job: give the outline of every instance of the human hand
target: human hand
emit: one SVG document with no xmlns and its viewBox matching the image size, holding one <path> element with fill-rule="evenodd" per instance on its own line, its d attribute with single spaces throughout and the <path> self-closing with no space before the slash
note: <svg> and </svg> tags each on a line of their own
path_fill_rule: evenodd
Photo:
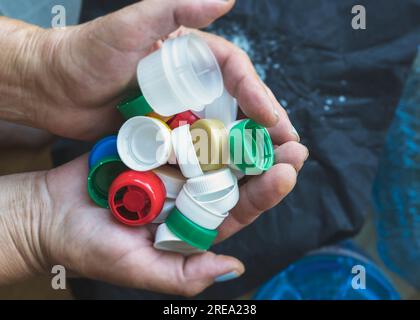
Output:
<svg viewBox="0 0 420 320">
<path fill-rule="evenodd" d="M 50 171 L 38 180 L 37 193 L 31 198 L 44 205 L 36 207 L 43 208 L 34 216 L 32 230 L 39 230 L 35 233 L 36 245 L 28 245 L 36 251 L 30 261 L 36 261 L 47 270 L 54 264 L 60 264 L 78 275 L 110 282 L 115 284 L 180 295 L 196 295 L 214 282 L 219 276 L 227 274 L 239 277 L 244 271 L 244 266 L 235 258 L 208 252 L 186 257 L 179 254 L 156 250 L 153 246 L 156 225 L 148 225 L 140 227 L 128 227 L 115 220 L 108 210 L 97 207 L 89 198 L 86 190 L 87 164 L 87 157 L 83 156 L 73 161 Z M 222 241 L 250 223 L 264 211 L 275 205 L 289 193 L 295 184 L 297 172 L 301 167 L 307 155 L 307 149 L 294 141 L 276 148 L 276 165 L 262 175 L 251 179 L 240 187 L 240 200 L 229 216 L 219 228 L 219 237 L 216 241 Z"/>
<path fill-rule="evenodd" d="M 41 43 L 44 64 L 37 62 L 39 68 L 46 71 L 41 72 L 37 80 L 36 93 L 31 99 L 37 106 L 33 125 L 45 128 L 58 135 L 80 139 L 93 139 L 115 130 L 122 124 L 115 108 L 129 89 L 138 87 L 135 74 L 138 61 L 157 48 L 163 39 L 178 32 L 180 27 L 198 28 L 205 27 L 217 18 L 225 14 L 232 8 L 234 1 L 210 0 L 197 1 L 191 0 L 172 1 L 158 0 L 145 0 L 85 24 L 61 29 L 42 31 L 42 36 L 36 37 Z M 286 113 L 269 89 L 264 85 L 257 75 L 247 55 L 228 41 L 213 35 L 200 33 L 205 37 L 219 61 L 228 91 L 237 98 L 243 112 L 248 116 L 261 124 L 272 128 L 273 140 L 277 144 L 293 140 L 297 141 L 298 137 L 289 121 Z"/>
</svg>

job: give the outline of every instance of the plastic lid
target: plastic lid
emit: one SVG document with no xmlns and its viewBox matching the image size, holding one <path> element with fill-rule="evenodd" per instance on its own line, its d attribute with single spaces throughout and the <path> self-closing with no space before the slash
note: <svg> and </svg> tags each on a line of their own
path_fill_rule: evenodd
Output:
<svg viewBox="0 0 420 320">
<path fill-rule="evenodd" d="M 195 150 L 192 140 L 191 134 L 189 128 L 191 127 L 187 124 L 174 129 L 172 132 L 172 140 L 173 150 L 176 156 L 177 162 L 183 175 L 187 178 L 190 178 L 202 175 L 203 173 L 198 159 Z"/>
<path fill-rule="evenodd" d="M 249 119 L 244 119 L 233 124 L 233 125 L 229 133 L 229 142 L 231 162 L 232 165 L 248 175 L 256 175 L 261 173 L 270 169 L 274 162 L 274 148 L 269 134 L 266 128 Z"/>
<path fill-rule="evenodd" d="M 154 247 L 159 250 L 169 251 L 179 253 L 185 255 L 189 255 L 197 253 L 204 252 L 205 251 L 194 247 L 183 241 L 169 230 L 169 229 L 165 223 L 162 223 L 157 229 L 155 238 Z"/>
<path fill-rule="evenodd" d="M 216 193 L 233 187 L 237 183 L 237 179 L 231 172 L 230 168 L 225 168 L 213 171 L 204 174 L 204 175 L 188 179 L 186 182 L 186 187 L 191 195 L 194 197 L 198 197 Z"/>
<path fill-rule="evenodd" d="M 212 194 L 203 195 L 199 197 L 195 197 L 195 200 L 199 202 L 200 205 L 210 211 L 220 213 L 225 213 L 232 209 L 236 205 L 239 200 L 239 188 L 236 182 L 232 187 Z"/>
<path fill-rule="evenodd" d="M 228 161 L 228 157 L 229 155 L 227 139 L 228 133 L 224 125 L 220 120 L 214 119 L 200 119 L 193 124 L 190 129 L 192 140 L 194 141 L 194 145 L 200 164 L 202 171 L 210 171 L 222 168 Z"/>
<path fill-rule="evenodd" d="M 202 227 L 211 230 L 216 229 L 224 220 L 228 215 L 227 211 L 217 210 L 219 211 L 212 211 L 205 207 L 197 200 L 192 196 L 184 186 L 176 200 L 176 206 L 183 214 L 186 217 L 193 222 Z"/>
<path fill-rule="evenodd" d="M 204 114 L 201 118 L 212 119 L 216 119 L 220 120 L 227 126 L 236 120 L 238 112 L 238 107 L 237 100 L 231 96 L 225 88 L 224 89 L 222 95 L 210 104 L 205 106 L 204 111 L 197 115 Z"/>
<path fill-rule="evenodd" d="M 119 174 L 127 169 L 127 168 L 120 159 L 119 157 L 106 157 L 101 160 L 94 166 L 90 170 L 88 176 L 88 193 L 91 199 L 99 206 L 104 208 L 108 208 L 108 192 L 109 188 L 113 181 Z"/>
<path fill-rule="evenodd" d="M 153 112 L 153 110 L 150 106 L 142 94 L 138 96 L 129 98 L 117 105 L 117 108 L 122 115 L 124 119 L 128 120 L 129 119 L 136 116 L 142 116 L 147 114 L 151 112 Z"/>
<path fill-rule="evenodd" d="M 118 157 L 117 144 L 117 136 L 113 135 L 104 138 L 98 141 L 93 147 L 89 155 L 89 159 L 88 161 L 89 165 L 89 169 L 96 165 L 100 160 L 109 157 L 113 156 L 114 157 Z"/>
<path fill-rule="evenodd" d="M 164 184 L 166 189 L 167 198 L 175 199 L 179 193 L 185 183 L 185 179 L 182 175 L 180 171 L 168 165 L 163 166 L 152 170 L 157 174 Z"/>
<path fill-rule="evenodd" d="M 171 212 L 166 220 L 166 224 L 170 231 L 174 233 L 179 238 L 192 246 L 203 250 L 207 250 L 211 246 L 213 242 L 216 238 L 218 233 L 217 230 L 212 230 L 206 229 L 196 224 L 187 218 L 175 207 Z"/>
<path fill-rule="evenodd" d="M 181 125 L 190 124 L 190 125 L 200 119 L 199 117 L 190 111 L 187 111 L 180 113 L 171 118 L 167 123 L 171 129 L 175 129 Z"/>
<path fill-rule="evenodd" d="M 165 116 L 173 115 L 185 111 L 189 109 L 198 111 L 202 109 L 204 105 L 212 103 L 217 98 L 221 96 L 223 89 L 223 78 L 217 60 L 205 41 L 199 37 L 193 34 L 187 34 L 182 36 L 166 40 L 160 49 L 155 51 L 141 60 L 138 65 L 137 70 L 137 76 L 140 87 L 146 99 L 156 112 Z"/>
<path fill-rule="evenodd" d="M 169 128 L 166 124 L 159 120 L 154 118 L 142 116 L 136 116 L 126 121 L 121 128 L 118 134 L 117 141 L 117 147 L 119 155 L 122 161 L 130 168 L 137 171 L 147 171 L 159 167 L 167 162 L 171 154 L 172 150 L 171 133 Z"/>
<path fill-rule="evenodd" d="M 164 203 L 163 207 L 160 213 L 159 214 L 152 222 L 153 223 L 159 224 L 164 222 L 169 214 L 175 206 L 175 200 L 173 199 L 166 199 Z"/>
<path fill-rule="evenodd" d="M 121 222 L 127 225 L 134 226 L 140 226 L 152 222 L 159 214 L 163 207 L 166 195 L 165 187 L 159 177 L 154 172 L 140 172 L 129 170 L 119 175 L 114 181 L 110 187 L 109 192 L 109 206 L 114 216 Z"/>
</svg>

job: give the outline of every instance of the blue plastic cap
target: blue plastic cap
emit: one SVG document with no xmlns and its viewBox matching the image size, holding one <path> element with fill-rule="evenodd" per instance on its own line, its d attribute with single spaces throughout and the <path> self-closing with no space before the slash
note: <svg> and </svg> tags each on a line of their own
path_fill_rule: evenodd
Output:
<svg viewBox="0 0 420 320">
<path fill-rule="evenodd" d="M 117 143 L 117 137 L 116 135 L 112 135 L 104 138 L 100 140 L 95 144 L 90 153 L 88 163 L 89 161 L 89 169 L 90 169 L 95 166 L 98 162 L 107 157 L 117 156 L 118 158 Z"/>
</svg>

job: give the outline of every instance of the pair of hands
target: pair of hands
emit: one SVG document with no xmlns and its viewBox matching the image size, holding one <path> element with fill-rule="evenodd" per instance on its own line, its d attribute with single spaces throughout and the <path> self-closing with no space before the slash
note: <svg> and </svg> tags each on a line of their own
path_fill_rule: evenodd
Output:
<svg viewBox="0 0 420 320">
<path fill-rule="evenodd" d="M 245 115 L 268 127 L 276 150 L 276 164 L 265 174 L 250 178 L 240 189 L 240 200 L 220 228 L 218 241 L 222 241 L 249 224 L 261 214 L 281 201 L 294 187 L 298 172 L 308 156 L 308 149 L 299 143 L 299 137 L 290 122 L 287 115 L 270 90 L 259 78 L 249 58 L 244 52 L 222 38 L 189 28 L 202 28 L 229 11 L 234 4 L 234 0 L 182 0 L 176 1 L 146 0 L 85 24 L 60 30 L 45 30 L 24 26 L 26 41 L 30 41 L 35 52 L 26 52 L 34 62 L 26 68 L 26 77 L 32 79 L 24 84 L 26 103 L 34 111 L 29 119 L 18 120 L 62 136 L 88 140 L 97 138 L 117 129 L 122 124 L 115 107 L 126 91 L 136 86 L 135 71 L 139 60 L 160 46 L 162 39 L 186 32 L 197 32 L 204 37 L 215 54 L 221 66 L 225 84 L 229 92 L 236 97 Z M 32 245 L 26 258 L 30 267 L 38 271 L 48 270 L 52 264 L 61 264 L 76 274 L 122 285 L 169 293 L 191 296 L 199 293 L 218 279 L 226 279 L 241 275 L 245 271 L 242 263 L 234 258 L 208 252 L 187 257 L 153 249 L 155 226 L 151 225 L 138 228 L 129 228 L 115 221 L 107 210 L 96 207 L 89 199 L 86 191 L 87 159 L 86 155 L 58 168 L 34 175 L 33 199 L 38 203 L 32 215 Z"/>
</svg>

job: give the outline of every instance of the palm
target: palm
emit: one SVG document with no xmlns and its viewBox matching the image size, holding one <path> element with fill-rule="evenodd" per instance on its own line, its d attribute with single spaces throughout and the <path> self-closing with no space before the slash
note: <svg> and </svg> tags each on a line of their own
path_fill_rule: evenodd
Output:
<svg viewBox="0 0 420 320">
<path fill-rule="evenodd" d="M 182 264 L 184 258 L 180 255 L 161 252 L 153 248 L 154 234 L 154 225 L 131 228 L 118 223 L 112 216 L 109 210 L 99 208 L 92 203 L 87 194 L 86 189 L 87 163 L 86 157 L 82 157 L 49 173 L 49 184 L 55 186 L 50 189 L 56 199 L 66 199 L 66 210 L 58 210 L 59 214 L 55 218 L 61 226 L 58 230 L 60 242 L 56 244 L 55 250 L 70 256 L 61 257 L 69 262 L 67 267 L 82 275 L 125 285 L 132 286 L 132 277 L 133 273 L 158 272 L 165 273 L 166 268 L 177 270 Z M 61 180 L 61 176 L 73 177 L 71 179 Z M 141 287 L 148 287 L 147 283 L 143 283 Z M 149 268 L 153 264 L 153 271 Z"/>
</svg>

